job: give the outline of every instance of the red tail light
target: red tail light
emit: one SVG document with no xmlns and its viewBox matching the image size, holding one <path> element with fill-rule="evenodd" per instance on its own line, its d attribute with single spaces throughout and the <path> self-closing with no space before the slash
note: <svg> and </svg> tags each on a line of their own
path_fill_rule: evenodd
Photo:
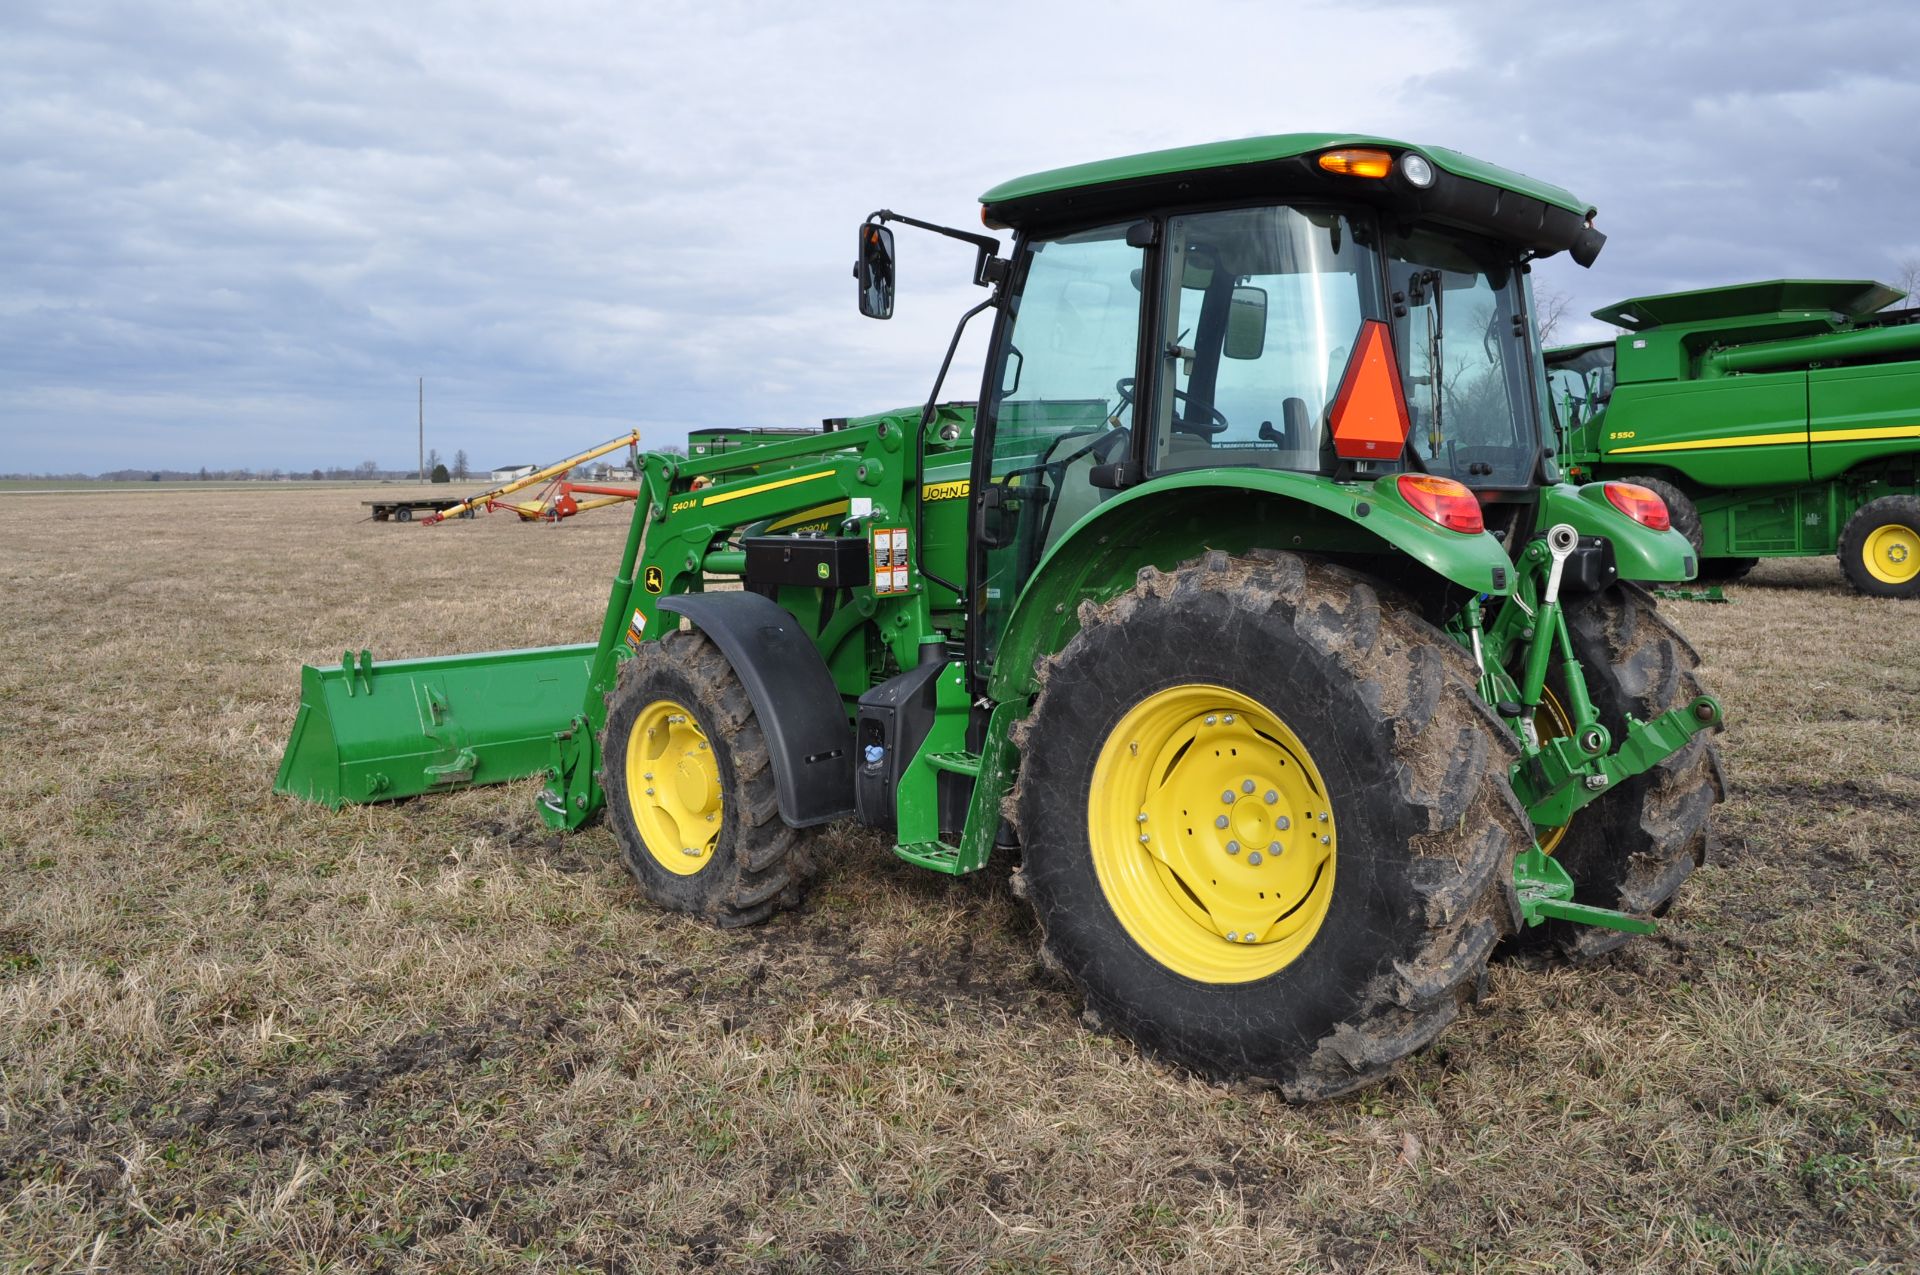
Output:
<svg viewBox="0 0 1920 1275">
<path fill-rule="evenodd" d="M 1645 486 L 1623 482 L 1608 482 L 1603 485 L 1608 500 L 1618 509 L 1637 522 L 1653 530 L 1662 531 L 1670 529 L 1671 521 L 1668 509 L 1660 496 Z"/>
<path fill-rule="evenodd" d="M 1471 490 L 1453 479 L 1425 474 L 1403 473 L 1396 480 L 1399 493 L 1407 503 L 1440 526 L 1464 534 L 1481 534 L 1485 529 L 1481 506 Z"/>
</svg>

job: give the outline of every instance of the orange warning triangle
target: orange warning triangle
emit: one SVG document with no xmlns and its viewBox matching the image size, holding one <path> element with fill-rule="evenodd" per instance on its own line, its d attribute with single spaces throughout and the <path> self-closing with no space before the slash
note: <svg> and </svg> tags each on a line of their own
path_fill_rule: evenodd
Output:
<svg viewBox="0 0 1920 1275">
<path fill-rule="evenodd" d="M 1379 319 L 1364 320 L 1361 333 L 1347 364 L 1331 412 L 1331 426 L 1337 456 L 1344 459 L 1398 460 L 1410 428 L 1409 415 L 1388 325 Z"/>
</svg>

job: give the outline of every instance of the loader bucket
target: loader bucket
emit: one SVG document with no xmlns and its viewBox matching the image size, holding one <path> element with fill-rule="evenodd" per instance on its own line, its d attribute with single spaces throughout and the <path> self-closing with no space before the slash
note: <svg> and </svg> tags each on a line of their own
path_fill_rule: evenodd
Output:
<svg viewBox="0 0 1920 1275">
<path fill-rule="evenodd" d="M 276 791 L 337 808 L 344 804 L 389 800 L 457 787 L 502 782 L 539 773 L 549 764 L 554 737 L 581 713 L 596 645 L 588 644 L 375 663 L 369 652 L 348 653 L 339 666 L 301 668 L 301 705 L 273 787 Z"/>
</svg>

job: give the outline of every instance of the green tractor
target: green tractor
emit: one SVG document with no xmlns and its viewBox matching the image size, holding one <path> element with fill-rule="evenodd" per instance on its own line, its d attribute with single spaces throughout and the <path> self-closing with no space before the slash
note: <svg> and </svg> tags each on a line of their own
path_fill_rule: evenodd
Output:
<svg viewBox="0 0 1920 1275">
<path fill-rule="evenodd" d="M 1887 310 L 1902 291 L 1865 280 L 1776 280 L 1631 299 L 1595 311 L 1593 316 L 1629 330 L 1619 338 L 1549 350 L 1547 360 L 1561 435 L 1563 464 L 1581 481 L 1623 479 L 1656 491 L 1700 556 L 1703 578 L 1739 579 L 1763 558 L 1836 554 L 1851 585 L 1864 595 L 1920 598 L 1920 309 Z"/>
<path fill-rule="evenodd" d="M 886 831 L 901 859 L 961 877 L 1003 855 L 1044 931 L 1043 959 L 1070 977 L 1098 1018 L 1154 1054 L 1207 1075 L 1255 1079 L 1306 1101 L 1374 1082 L 1449 1026 L 1503 939 L 1580 957 L 1648 931 L 1703 854 L 1722 783 L 1709 735 L 1722 711 L 1695 683 L 1696 656 L 1642 587 L 1692 577 L 1695 556 L 1657 498 L 1634 486 L 1563 484 L 1543 436 L 1548 389 L 1532 319 L 1527 263 L 1561 250 L 1588 264 L 1602 245 L 1589 208 L 1565 191 L 1451 151 L 1367 137 L 1290 134 L 1148 154 L 1022 177 L 984 195 L 983 221 L 1013 242 L 878 211 L 858 228 L 860 309 L 886 319 L 894 306 L 896 224 L 968 242 L 987 298 L 961 319 L 928 402 L 787 437 L 746 435 L 692 459 L 652 453 L 597 641 L 577 646 L 376 664 L 366 651 L 303 673 L 301 709 L 275 787 L 334 806 L 538 775 L 540 815 L 559 830 L 605 814 L 644 895 L 725 927 L 758 922 L 799 902 L 827 826 L 848 818 Z M 940 402 L 941 385 L 968 320 L 994 323 L 979 403 Z"/>
</svg>

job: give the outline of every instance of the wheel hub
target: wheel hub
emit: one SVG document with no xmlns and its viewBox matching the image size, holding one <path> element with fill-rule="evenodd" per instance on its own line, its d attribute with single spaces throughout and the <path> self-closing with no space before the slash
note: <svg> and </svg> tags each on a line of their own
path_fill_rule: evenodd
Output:
<svg viewBox="0 0 1920 1275">
<path fill-rule="evenodd" d="M 1867 538 L 1862 557 L 1869 571 L 1876 579 L 1888 584 L 1905 584 L 1920 574 L 1920 532 L 1899 524 L 1890 524 L 1875 529 Z"/>
<path fill-rule="evenodd" d="M 1172 687 L 1147 698 L 1121 720 L 1098 757 L 1090 807 L 1090 835 L 1103 888 L 1129 933 L 1164 964 L 1204 981 L 1240 981 L 1263 976 L 1288 964 L 1313 938 L 1330 902 L 1336 835 L 1323 783 L 1299 739 L 1276 716 L 1245 695 L 1214 685 Z"/>
<path fill-rule="evenodd" d="M 656 700 L 642 708 L 635 718 L 628 742 L 625 771 L 628 802 L 635 825 L 650 855 L 671 871 L 685 876 L 697 872 L 709 863 L 722 826 L 723 795 L 717 761 L 708 740 L 691 713 L 676 701 Z"/>
</svg>

